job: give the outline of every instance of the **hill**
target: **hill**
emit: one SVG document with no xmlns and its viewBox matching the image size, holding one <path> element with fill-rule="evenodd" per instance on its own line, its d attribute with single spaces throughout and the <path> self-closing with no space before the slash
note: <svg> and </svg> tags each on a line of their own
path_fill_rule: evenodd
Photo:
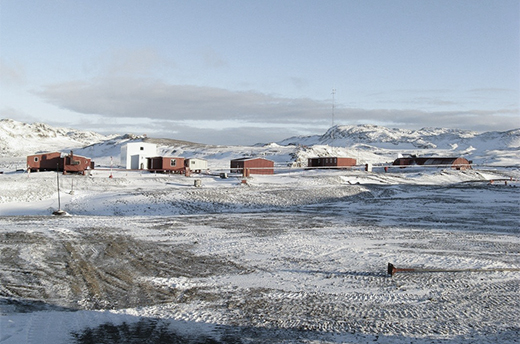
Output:
<svg viewBox="0 0 520 344">
<path fill-rule="evenodd" d="M 277 166 L 305 166 L 308 157 L 342 156 L 356 158 L 359 164 L 371 163 L 375 165 L 390 163 L 400 154 L 451 156 L 463 156 L 477 164 L 500 166 L 520 166 L 520 129 L 499 132 L 495 131 L 482 133 L 457 129 L 425 128 L 418 130 L 399 129 L 373 125 L 343 126 L 333 126 L 322 135 L 302 136 L 292 137 L 278 142 L 252 146 L 220 146 L 169 139 L 151 138 L 129 134 L 105 136 L 94 132 L 63 128 L 55 128 L 42 123 L 27 124 L 9 119 L 1 119 L 0 124 L 0 158 L 4 161 L 15 161 L 21 165 L 27 155 L 45 151 L 59 151 L 66 152 L 73 149 L 75 153 L 93 158 L 97 163 L 106 166 L 119 164 L 121 146 L 131 141 L 145 141 L 157 144 L 159 155 L 205 158 L 214 169 L 228 168 L 230 159 L 246 156 L 260 156 L 274 161 Z"/>
<path fill-rule="evenodd" d="M 102 142 L 111 138 L 94 132 L 77 130 L 66 128 L 55 128 L 43 123 L 35 123 L 31 124 L 15 121 L 11 119 L 0 119 L 0 157 L 12 157 L 23 156 L 40 152 L 53 151 L 60 151 L 78 148 L 95 143 Z"/>
<path fill-rule="evenodd" d="M 303 145 L 307 147 L 312 147 L 315 154 L 316 148 L 322 146 L 323 156 L 341 147 L 347 147 L 358 156 L 362 156 L 369 152 L 381 156 L 394 157 L 399 154 L 434 155 L 440 155 L 463 156 L 479 164 L 483 164 L 515 166 L 519 165 L 520 129 L 515 129 L 501 132 L 495 131 L 481 133 L 457 129 L 433 128 L 425 128 L 418 130 L 412 130 L 389 128 L 373 125 L 360 125 L 356 126 L 333 126 L 323 135 L 302 136 L 292 137 L 279 142 L 278 145 Z"/>
<path fill-rule="evenodd" d="M 395 149 L 447 149 L 477 147 L 485 144 L 503 148 L 518 148 L 520 144 L 520 129 L 516 129 L 502 132 L 489 132 L 481 133 L 459 129 L 425 128 L 418 130 L 410 130 L 384 127 L 373 125 L 360 125 L 356 126 L 333 126 L 323 135 L 302 136 L 292 137 L 277 143 L 281 145 L 297 144 L 314 145 L 351 146 L 366 144 L 380 148 Z"/>
</svg>

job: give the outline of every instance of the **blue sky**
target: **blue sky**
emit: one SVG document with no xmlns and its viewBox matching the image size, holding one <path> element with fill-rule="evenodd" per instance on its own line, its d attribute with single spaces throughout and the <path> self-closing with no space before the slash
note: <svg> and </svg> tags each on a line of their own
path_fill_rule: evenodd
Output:
<svg viewBox="0 0 520 344">
<path fill-rule="evenodd" d="M 249 144 L 281 140 L 294 135 L 321 134 L 332 125 L 375 124 L 401 128 L 443 127 L 482 131 L 520 128 L 520 0 L 417 0 L 243 1 L 150 1 L 0 0 L 0 118 L 9 118 L 25 122 L 43 122 L 56 126 L 90 130 L 102 133 L 131 133 L 216 144 Z M 334 120 L 332 115 L 334 88 Z"/>
</svg>

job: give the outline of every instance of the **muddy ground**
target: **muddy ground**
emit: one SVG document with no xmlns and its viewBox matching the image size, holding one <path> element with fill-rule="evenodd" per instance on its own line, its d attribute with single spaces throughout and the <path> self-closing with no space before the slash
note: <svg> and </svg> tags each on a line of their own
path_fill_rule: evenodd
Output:
<svg viewBox="0 0 520 344">
<path fill-rule="evenodd" d="M 299 205 L 276 212 L 259 210 L 167 216 L 75 216 L 60 218 L 45 216 L 6 216 L 0 218 L 0 304 L 2 317 L 6 319 L 15 314 L 28 314 L 34 320 L 51 313 L 58 319 L 65 312 L 80 325 L 67 330 L 68 340 L 78 343 L 137 343 L 147 338 L 154 342 L 222 343 L 379 342 L 516 342 L 520 335 L 520 242 L 518 227 L 517 194 L 513 189 L 488 189 L 473 187 L 456 190 L 433 187 L 421 188 L 421 198 L 410 187 L 368 187 L 371 196 L 351 198 L 345 197 L 324 203 Z M 404 273 L 388 276 L 385 271 L 388 262 L 405 267 L 460 269 L 460 272 Z M 134 320 L 85 323 L 78 320 L 85 310 L 107 312 L 112 316 L 133 316 Z M 45 338 L 53 331 L 51 325 L 43 328 L 41 320 L 27 324 L 27 342 L 37 342 L 36 331 Z M 191 324 L 211 324 L 211 333 L 189 331 Z M 172 330 L 181 323 L 188 331 Z M 9 343 L 9 336 L 3 336 L 1 342 Z M 487 271 L 470 272 L 466 269 L 482 269 Z"/>
</svg>

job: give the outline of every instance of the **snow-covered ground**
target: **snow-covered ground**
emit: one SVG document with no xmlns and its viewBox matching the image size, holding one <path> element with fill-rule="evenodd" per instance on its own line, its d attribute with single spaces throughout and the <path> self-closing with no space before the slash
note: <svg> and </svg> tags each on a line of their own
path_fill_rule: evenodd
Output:
<svg viewBox="0 0 520 344">
<path fill-rule="evenodd" d="M 60 176 L 62 207 L 73 216 L 56 218 L 48 215 L 57 208 L 56 174 L 11 172 L 0 175 L 1 320 L 0 343 L 43 343 L 142 342 L 143 337 L 190 343 L 347 343 L 516 342 L 520 333 L 520 302 L 519 170 L 511 169 L 457 171 L 437 170 L 388 173 L 381 172 L 296 170 L 269 176 L 254 176 L 245 183 L 241 177 L 163 175 L 132 171 L 92 171 L 92 176 Z M 458 272 L 398 273 L 391 277 L 385 273 L 389 262 L 399 267 L 462 270 Z M 203 186 L 194 187 L 196 178 Z"/>
<path fill-rule="evenodd" d="M 322 136 L 288 139 L 282 142 L 250 147 L 211 146 L 168 140 L 154 140 L 162 155 L 207 158 L 211 172 L 190 177 L 116 169 L 122 143 L 144 139 L 130 135 L 107 137 L 38 125 L 28 126 L 7 119 L 0 122 L 0 303 L 0 344 L 25 343 L 373 343 L 516 343 L 520 335 L 520 163 L 518 131 L 482 134 L 445 130 L 404 131 L 373 126 L 335 127 Z M 58 208 L 56 172 L 25 173 L 24 149 L 33 149 L 39 139 L 41 151 L 74 149 L 75 154 L 92 157 L 98 165 L 88 176 L 59 175 L 61 207 L 72 215 L 60 217 L 49 215 Z M 473 170 L 390 168 L 386 174 L 383 167 L 401 153 L 462 155 L 475 161 Z M 275 161 L 276 175 L 220 178 L 220 172 L 229 172 L 229 159 L 248 155 L 262 156 Z M 374 165 L 374 172 L 365 172 L 362 165 L 350 170 L 305 170 L 306 158 L 316 156 L 349 156 Z M 398 267 L 436 271 L 386 273 L 388 262 Z"/>
</svg>

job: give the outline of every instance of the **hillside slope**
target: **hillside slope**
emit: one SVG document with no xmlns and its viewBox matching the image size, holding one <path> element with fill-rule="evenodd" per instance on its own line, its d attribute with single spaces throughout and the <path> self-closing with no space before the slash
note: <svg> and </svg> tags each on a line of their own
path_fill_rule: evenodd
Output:
<svg viewBox="0 0 520 344">
<path fill-rule="evenodd" d="M 502 132 L 490 132 L 480 133 L 466 130 L 438 128 L 425 128 L 418 130 L 397 129 L 373 125 L 359 125 L 357 126 L 333 126 L 323 135 L 302 136 L 292 137 L 277 143 L 281 145 L 298 144 L 311 145 L 352 146 L 359 144 L 365 144 L 380 148 L 395 149 L 445 149 L 478 147 L 484 144 L 491 146 L 503 148 L 520 148 L 520 129 L 516 129 Z"/>
<path fill-rule="evenodd" d="M 0 123 L 0 157 L 5 162 L 9 159 L 12 167 L 14 159 L 23 166 L 26 155 L 44 151 L 67 151 L 73 149 L 76 154 L 91 157 L 101 166 L 119 165 L 121 147 L 131 141 L 147 141 L 157 144 L 159 155 L 207 159 L 212 169 L 229 168 L 229 160 L 245 156 L 258 156 L 273 160 L 276 166 L 304 167 L 309 157 L 343 156 L 357 159 L 358 164 L 389 164 L 400 154 L 451 156 L 463 156 L 477 164 L 500 166 L 520 166 L 520 128 L 502 132 L 490 132 L 480 133 L 457 129 L 425 128 L 418 130 L 395 129 L 372 125 L 344 126 L 334 126 L 322 135 L 302 136 L 293 137 L 274 143 L 251 146 L 219 146 L 168 139 L 150 138 L 130 134 L 106 136 L 92 132 L 61 128 L 55 128 L 42 123 L 28 124 L 4 118 Z"/>
<path fill-rule="evenodd" d="M 87 145 L 104 141 L 113 137 L 105 136 L 94 132 L 63 128 L 55 128 L 43 123 L 35 123 L 31 124 L 15 121 L 11 119 L 0 119 L 0 157 L 11 157 L 24 156 L 38 152 L 55 151 L 61 151 L 83 147 Z"/>
</svg>

